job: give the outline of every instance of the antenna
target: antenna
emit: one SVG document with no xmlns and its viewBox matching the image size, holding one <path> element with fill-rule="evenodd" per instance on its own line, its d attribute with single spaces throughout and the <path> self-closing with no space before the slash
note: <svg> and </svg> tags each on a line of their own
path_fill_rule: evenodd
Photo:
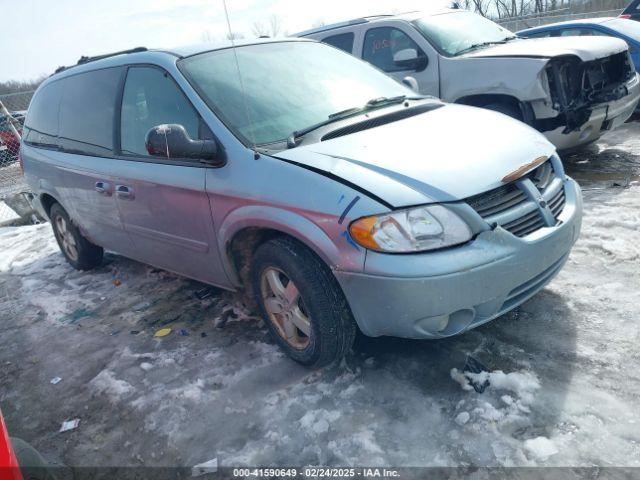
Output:
<svg viewBox="0 0 640 480">
<path fill-rule="evenodd" d="M 228 28 L 229 34 L 229 38 L 231 42 L 233 52 L 241 90 L 242 91 L 243 101 L 245 112 L 250 127 L 251 135 L 252 148 L 254 148 L 256 144 L 253 129 L 253 123 L 250 114 L 247 102 L 247 96 L 241 72 L 237 55 L 234 37 L 231 28 L 230 20 L 227 7 L 226 0 L 222 0 L 224 8 L 226 20 Z"/>
</svg>

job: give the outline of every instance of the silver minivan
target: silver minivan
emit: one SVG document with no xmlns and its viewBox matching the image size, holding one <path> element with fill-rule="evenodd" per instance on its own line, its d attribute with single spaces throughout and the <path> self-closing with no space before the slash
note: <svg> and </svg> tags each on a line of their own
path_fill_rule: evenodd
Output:
<svg viewBox="0 0 640 480">
<path fill-rule="evenodd" d="M 229 290 L 244 289 L 254 301 L 278 344 L 296 361 L 317 367 L 338 359 L 350 349 L 358 327 L 365 335 L 433 339 L 459 334 L 495 318 L 523 303 L 552 279 L 563 266 L 580 231 L 582 208 L 579 186 L 567 176 L 553 146 L 537 131 L 500 113 L 467 106 L 448 105 L 433 97 L 421 96 L 362 61 L 328 45 L 307 40 L 289 39 L 152 51 L 140 48 L 107 56 L 82 59 L 77 66 L 59 70 L 38 88 L 26 118 L 21 154 L 25 176 L 37 198 L 38 207 L 50 220 L 64 257 L 78 270 L 99 266 L 104 249 Z"/>
</svg>

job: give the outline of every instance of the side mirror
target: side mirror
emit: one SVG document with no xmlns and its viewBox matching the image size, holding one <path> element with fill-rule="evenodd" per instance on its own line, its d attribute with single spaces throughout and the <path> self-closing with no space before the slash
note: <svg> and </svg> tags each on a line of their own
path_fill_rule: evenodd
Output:
<svg viewBox="0 0 640 480">
<path fill-rule="evenodd" d="M 183 125 L 175 124 L 163 124 L 151 128 L 147 134 L 145 140 L 145 146 L 149 155 L 157 157 L 183 159 L 191 159 L 198 160 L 216 167 L 222 167 L 226 162 L 218 154 L 217 143 L 213 140 L 192 140 Z"/>
<path fill-rule="evenodd" d="M 428 66 L 428 57 L 419 55 L 417 50 L 413 48 L 408 48 L 406 49 L 400 50 L 394 54 L 393 60 L 395 65 L 399 68 L 406 70 L 422 71 Z"/>
<path fill-rule="evenodd" d="M 402 83 L 410 88 L 414 91 L 418 93 L 419 93 L 419 85 L 417 81 L 414 77 L 410 76 L 407 76 L 403 78 Z"/>
</svg>

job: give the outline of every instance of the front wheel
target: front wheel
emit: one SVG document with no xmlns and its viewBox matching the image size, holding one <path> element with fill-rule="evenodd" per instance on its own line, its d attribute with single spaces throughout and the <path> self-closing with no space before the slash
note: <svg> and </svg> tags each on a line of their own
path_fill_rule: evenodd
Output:
<svg viewBox="0 0 640 480">
<path fill-rule="evenodd" d="M 325 264 L 313 253 L 297 241 L 287 238 L 277 238 L 259 246 L 253 259 L 251 267 L 251 280 L 254 294 L 264 319 L 272 335 L 281 348 L 293 359 L 304 365 L 318 367 L 332 363 L 342 358 L 352 347 L 356 332 L 356 325 L 346 300 L 335 278 Z"/>
<path fill-rule="evenodd" d="M 523 115 L 521 110 L 519 106 L 511 103 L 505 102 L 497 102 L 484 105 L 483 108 L 501 113 L 517 120 L 523 121 Z"/>
<path fill-rule="evenodd" d="M 79 230 L 72 222 L 68 214 L 61 205 L 55 203 L 51 208 L 49 215 L 56 240 L 63 254 L 68 262 L 77 270 L 88 270 L 97 267 L 101 263 L 103 256 L 103 249 L 93 244 L 81 234 Z"/>
</svg>

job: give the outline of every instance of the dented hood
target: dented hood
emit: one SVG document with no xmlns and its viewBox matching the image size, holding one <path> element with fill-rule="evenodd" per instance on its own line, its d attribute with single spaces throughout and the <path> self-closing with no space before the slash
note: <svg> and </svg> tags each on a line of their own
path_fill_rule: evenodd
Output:
<svg viewBox="0 0 640 480">
<path fill-rule="evenodd" d="M 556 37 L 513 40 L 504 44 L 500 44 L 477 50 L 463 56 L 476 58 L 497 57 L 518 57 L 551 58 L 566 55 L 574 55 L 585 61 L 590 61 L 609 56 L 624 51 L 628 48 L 626 43 L 621 39 L 601 36 L 594 37 L 582 36 L 576 37 Z"/>
<path fill-rule="evenodd" d="M 553 146 L 538 132 L 522 123 L 499 113 L 477 108 L 458 105 L 446 105 L 438 109 L 384 125 L 348 135 L 279 152 L 276 157 L 324 172 L 361 188 L 394 207 L 458 200 L 498 187 L 506 175 L 542 156 L 551 156 L 555 151 Z"/>
</svg>

